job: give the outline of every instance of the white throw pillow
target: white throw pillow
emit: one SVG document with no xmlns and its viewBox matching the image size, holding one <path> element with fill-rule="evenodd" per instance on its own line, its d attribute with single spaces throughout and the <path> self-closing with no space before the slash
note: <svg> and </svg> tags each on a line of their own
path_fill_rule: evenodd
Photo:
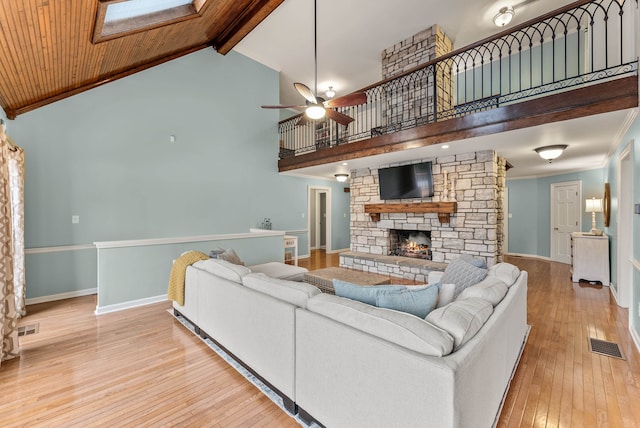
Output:
<svg viewBox="0 0 640 428">
<path fill-rule="evenodd" d="M 235 264 L 219 259 L 209 259 L 194 263 L 194 266 L 210 273 L 240 284 L 242 283 L 242 277 L 252 272 L 245 266 Z"/>
<path fill-rule="evenodd" d="M 454 296 L 455 290 L 456 285 L 452 283 L 444 283 L 446 284 L 441 284 L 440 289 L 438 296 L 437 307 L 438 308 L 442 307 L 448 304 L 454 300 Z"/>
<path fill-rule="evenodd" d="M 448 332 L 454 339 L 454 352 L 474 337 L 491 315 L 493 311 L 493 307 L 488 301 L 478 298 L 470 298 L 465 300 L 457 300 L 444 307 L 436 309 L 427 316 L 425 320 Z"/>
</svg>

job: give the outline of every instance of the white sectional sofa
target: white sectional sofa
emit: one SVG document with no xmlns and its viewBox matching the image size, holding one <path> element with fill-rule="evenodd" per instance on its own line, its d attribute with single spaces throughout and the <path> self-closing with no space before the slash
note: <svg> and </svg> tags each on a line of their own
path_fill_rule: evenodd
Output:
<svg viewBox="0 0 640 428">
<path fill-rule="evenodd" d="M 316 287 L 305 283 L 272 278 L 262 273 L 252 273 L 246 268 L 219 261 L 204 261 L 187 269 L 184 307 L 174 303 L 174 308 L 198 326 L 202 335 L 210 337 L 248 366 L 285 398 L 288 410 L 299 413 L 302 419 L 330 427 L 491 427 L 496 420 L 526 337 L 527 273 L 505 263 L 491 267 L 485 280 L 463 291 L 455 301 L 433 311 L 424 319 L 402 312 L 372 306 L 341 297 L 321 293 Z"/>
</svg>

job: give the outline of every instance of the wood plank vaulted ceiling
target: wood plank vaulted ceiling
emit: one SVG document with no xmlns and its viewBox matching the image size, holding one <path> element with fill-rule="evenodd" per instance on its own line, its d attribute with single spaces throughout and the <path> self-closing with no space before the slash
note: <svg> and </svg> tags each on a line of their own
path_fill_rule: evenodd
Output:
<svg viewBox="0 0 640 428">
<path fill-rule="evenodd" d="M 37 108 L 203 48 L 212 48 L 223 54 L 227 53 L 284 0 L 206 0 L 194 17 L 99 43 L 92 43 L 96 16 L 99 6 L 114 0 L 1 0 L 0 6 L 0 105 L 10 119 Z"/>
</svg>

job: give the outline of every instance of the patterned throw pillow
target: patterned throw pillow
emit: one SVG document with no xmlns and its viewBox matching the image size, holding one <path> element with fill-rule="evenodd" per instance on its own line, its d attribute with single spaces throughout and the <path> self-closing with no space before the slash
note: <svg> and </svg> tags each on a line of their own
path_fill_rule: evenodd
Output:
<svg viewBox="0 0 640 428">
<path fill-rule="evenodd" d="M 454 300 L 465 288 L 478 283 L 486 277 L 487 273 L 487 269 L 480 268 L 475 266 L 461 258 L 458 258 L 451 261 L 445 270 L 441 280 L 443 284 L 448 283 L 452 283 L 456 285 L 454 295 Z"/>
</svg>

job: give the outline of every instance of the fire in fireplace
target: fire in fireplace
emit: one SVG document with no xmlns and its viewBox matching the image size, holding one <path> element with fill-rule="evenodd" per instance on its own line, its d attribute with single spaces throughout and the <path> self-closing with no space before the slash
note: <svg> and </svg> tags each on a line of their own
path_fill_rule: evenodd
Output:
<svg viewBox="0 0 640 428">
<path fill-rule="evenodd" d="M 430 260 L 432 259 L 431 246 L 431 235 L 430 231 L 401 230 L 395 229 L 391 229 L 389 232 L 390 245 L 389 246 L 389 255 L 409 257 Z"/>
</svg>

